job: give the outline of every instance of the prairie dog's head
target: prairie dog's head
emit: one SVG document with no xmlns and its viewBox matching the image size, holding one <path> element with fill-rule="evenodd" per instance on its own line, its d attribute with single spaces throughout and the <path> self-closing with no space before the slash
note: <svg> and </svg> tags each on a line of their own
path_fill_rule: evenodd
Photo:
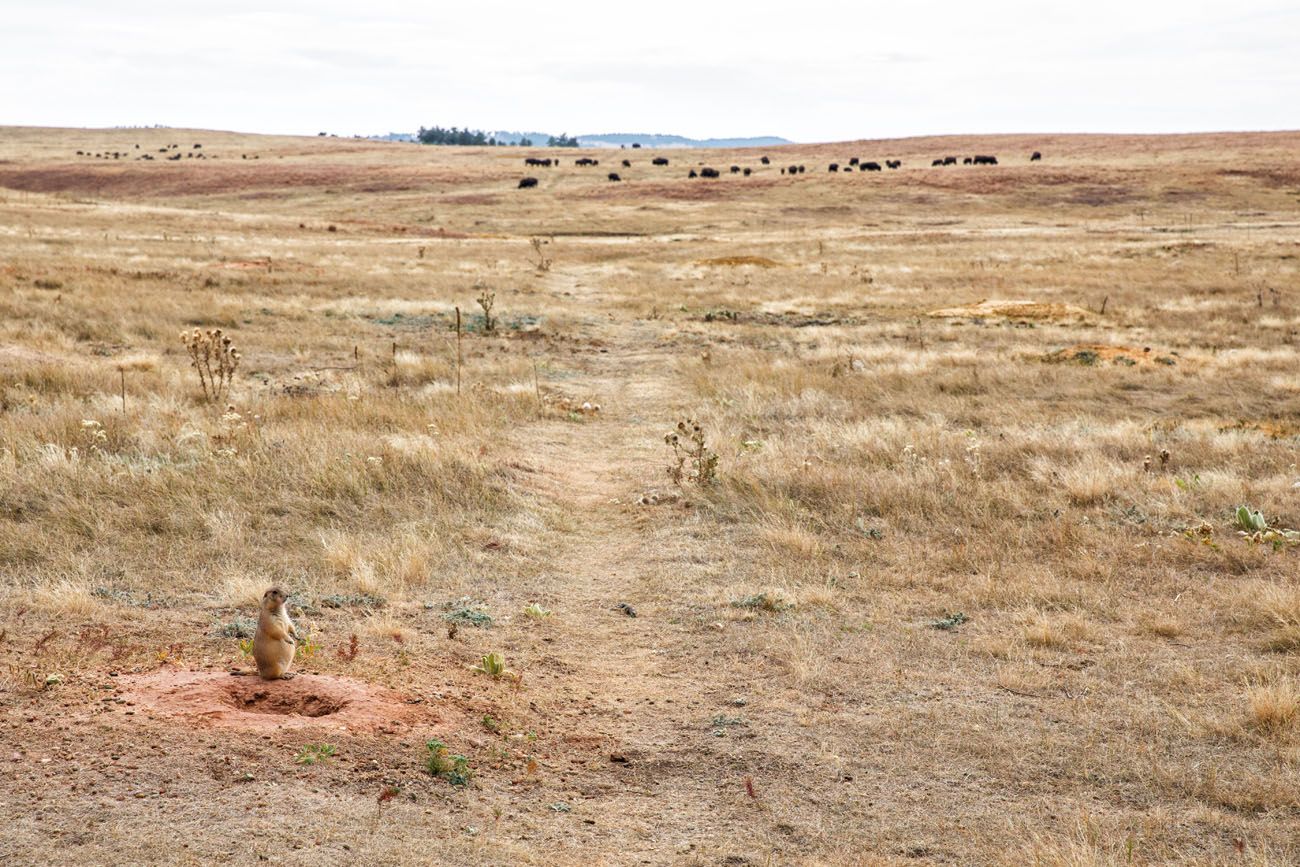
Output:
<svg viewBox="0 0 1300 867">
<path fill-rule="evenodd" d="M 277 613 L 282 609 L 288 596 L 279 588 L 274 587 L 267 590 L 262 597 L 262 609 L 270 613 Z"/>
</svg>

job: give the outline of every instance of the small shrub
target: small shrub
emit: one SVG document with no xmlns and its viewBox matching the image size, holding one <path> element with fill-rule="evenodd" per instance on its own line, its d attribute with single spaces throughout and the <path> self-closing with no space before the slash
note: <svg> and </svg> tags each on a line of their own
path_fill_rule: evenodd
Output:
<svg viewBox="0 0 1300 867">
<path fill-rule="evenodd" d="M 447 609 L 442 618 L 451 623 L 472 626 L 476 628 L 490 628 L 493 624 L 493 618 L 485 609 L 483 604 L 466 597 L 446 605 Z"/>
<path fill-rule="evenodd" d="M 196 328 L 191 331 L 182 331 L 180 337 L 191 359 L 191 366 L 197 373 L 205 400 L 210 403 L 217 403 L 228 395 L 233 376 L 238 368 L 241 356 L 229 337 L 218 328 L 205 331 Z"/>
<path fill-rule="evenodd" d="M 931 627 L 939 630 L 948 631 L 952 631 L 969 620 L 968 616 L 961 612 L 947 613 L 944 617 L 931 622 Z"/>
<path fill-rule="evenodd" d="M 437 739 L 430 739 L 426 744 L 425 768 L 432 776 L 442 778 L 453 785 L 460 786 L 466 785 L 470 781 L 472 774 L 467 757 L 457 754 L 450 754 L 445 743 Z"/>
<path fill-rule="evenodd" d="M 347 646 L 340 646 L 336 653 L 341 660 L 349 662 L 355 660 L 359 652 L 359 641 L 357 636 L 354 632 L 350 637 Z"/>
<path fill-rule="evenodd" d="M 294 661 L 301 661 L 309 659 L 319 650 L 319 644 L 315 639 L 311 632 L 303 628 L 299 627 L 296 634 L 294 657 Z"/>
<path fill-rule="evenodd" d="M 766 593 L 759 593 L 730 602 L 733 607 L 777 613 L 793 608 L 792 604 L 774 595 L 770 596 Z"/>
<path fill-rule="evenodd" d="M 523 613 L 527 617 L 535 619 L 542 619 L 551 616 L 552 612 L 537 603 L 532 603 L 525 608 Z"/>
<path fill-rule="evenodd" d="M 496 331 L 497 319 L 491 314 L 495 303 L 495 294 L 484 289 L 476 300 L 483 312 L 483 329 L 485 333 L 492 333 Z"/>
<path fill-rule="evenodd" d="M 309 765 L 327 761 L 336 755 L 336 748 L 329 744 L 307 744 L 298 754 L 295 759 L 296 764 Z"/>
<path fill-rule="evenodd" d="M 548 272 L 551 268 L 553 263 L 553 259 L 546 257 L 543 252 L 542 247 L 547 243 L 537 236 L 530 239 L 530 244 L 537 259 L 534 264 L 539 272 Z"/>
<path fill-rule="evenodd" d="M 698 421 L 688 419 L 678 423 L 675 431 L 665 436 L 664 441 L 673 450 L 673 462 L 665 469 L 671 480 L 679 486 L 688 481 L 703 486 L 716 482 L 719 456 L 707 446 L 702 428 Z"/>
</svg>

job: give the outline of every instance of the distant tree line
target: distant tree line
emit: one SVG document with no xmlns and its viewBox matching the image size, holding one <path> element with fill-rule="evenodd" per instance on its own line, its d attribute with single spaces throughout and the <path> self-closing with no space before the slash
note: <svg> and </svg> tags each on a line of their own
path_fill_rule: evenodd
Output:
<svg viewBox="0 0 1300 867">
<path fill-rule="evenodd" d="M 416 137 L 421 143 L 434 145 L 497 146 L 503 146 L 509 143 L 503 141 L 499 142 L 494 136 L 490 136 L 482 130 L 460 129 L 456 127 L 446 128 L 435 126 L 431 128 L 420 127 Z"/>
<path fill-rule="evenodd" d="M 534 140 L 524 136 L 515 142 L 500 140 L 482 130 L 461 129 L 456 127 L 446 128 L 435 126 L 430 128 L 420 127 L 416 139 L 423 144 L 438 145 L 483 146 L 513 146 L 530 147 L 535 146 Z M 566 147 L 575 148 L 579 146 L 577 137 L 571 137 L 566 134 L 550 136 L 545 144 L 549 147 Z"/>
</svg>

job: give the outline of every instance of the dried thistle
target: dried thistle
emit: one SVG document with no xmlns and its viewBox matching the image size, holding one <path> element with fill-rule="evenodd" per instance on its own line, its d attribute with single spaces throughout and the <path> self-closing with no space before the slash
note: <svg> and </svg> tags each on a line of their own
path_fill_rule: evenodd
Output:
<svg viewBox="0 0 1300 867">
<path fill-rule="evenodd" d="M 218 328 L 205 331 L 196 328 L 191 331 L 181 331 L 181 340 L 191 358 L 191 366 L 197 373 L 205 400 L 210 403 L 220 402 L 229 392 L 231 383 L 242 357 L 233 344 L 233 340 Z"/>
<path fill-rule="evenodd" d="M 673 451 L 673 462 L 665 470 L 674 483 L 680 486 L 687 480 L 702 486 L 716 482 L 719 456 L 707 447 L 702 428 L 698 421 L 687 419 L 678 423 L 675 431 L 666 435 L 664 441 Z"/>
</svg>

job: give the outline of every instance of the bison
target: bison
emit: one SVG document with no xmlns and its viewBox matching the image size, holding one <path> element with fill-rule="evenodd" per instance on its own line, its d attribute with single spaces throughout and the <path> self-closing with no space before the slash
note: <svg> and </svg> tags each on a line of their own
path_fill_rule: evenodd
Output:
<svg viewBox="0 0 1300 867">
<path fill-rule="evenodd" d="M 652 159 L 652 164 L 656 166 L 665 166 L 669 165 L 669 159 L 662 157 L 656 157 Z"/>
<path fill-rule="evenodd" d="M 861 161 L 859 157 L 850 158 L 848 165 L 852 166 L 857 166 Z"/>
<path fill-rule="evenodd" d="M 614 182 L 618 182 L 622 180 L 619 174 L 611 172 L 607 176 L 609 181 Z"/>
<path fill-rule="evenodd" d="M 538 179 L 534 177 L 525 177 L 520 180 L 518 186 L 519 189 L 532 188 L 538 186 Z"/>
<path fill-rule="evenodd" d="M 996 156 L 986 155 L 977 155 L 970 161 L 975 165 L 997 165 L 998 163 Z"/>
<path fill-rule="evenodd" d="M 887 168 L 892 169 L 896 169 L 900 168 L 902 164 L 902 160 L 887 160 L 885 164 Z"/>
<path fill-rule="evenodd" d="M 799 165 L 798 167 L 798 171 L 800 174 L 805 173 L 806 169 L 807 168 L 803 165 Z"/>
<path fill-rule="evenodd" d="M 1042 158 L 1042 154 L 1038 151 L 1034 151 L 1030 157 L 1030 161 L 1040 161 Z"/>
<path fill-rule="evenodd" d="M 865 171 L 881 171 L 882 169 L 881 165 L 878 162 L 872 161 L 861 163 L 860 170 Z"/>
<path fill-rule="evenodd" d="M 838 172 L 840 167 L 838 163 L 831 163 L 828 167 L 828 172 L 833 173 Z"/>
<path fill-rule="evenodd" d="M 752 169 L 746 166 L 743 170 L 743 176 L 748 177 L 752 174 Z"/>
<path fill-rule="evenodd" d="M 700 177 L 705 178 L 716 178 L 720 177 L 719 171 L 710 167 L 705 167 L 700 169 Z"/>
<path fill-rule="evenodd" d="M 624 168 L 629 168 L 631 167 L 631 163 L 629 160 L 625 159 L 621 161 Z"/>
<path fill-rule="evenodd" d="M 766 165 L 770 165 L 770 159 L 766 156 L 762 156 L 760 159 L 761 164 Z"/>
<path fill-rule="evenodd" d="M 798 166 L 792 165 L 787 168 L 787 173 L 792 175 L 798 173 Z"/>
<path fill-rule="evenodd" d="M 693 179 L 697 178 L 698 176 L 697 172 L 693 169 L 691 169 L 688 174 L 688 178 Z"/>
<path fill-rule="evenodd" d="M 949 165 L 957 165 L 957 156 L 945 156 L 943 159 L 942 164 L 946 166 Z"/>
<path fill-rule="evenodd" d="M 730 173 L 736 174 L 741 172 L 741 167 L 737 165 L 732 165 L 730 168 Z"/>
</svg>

